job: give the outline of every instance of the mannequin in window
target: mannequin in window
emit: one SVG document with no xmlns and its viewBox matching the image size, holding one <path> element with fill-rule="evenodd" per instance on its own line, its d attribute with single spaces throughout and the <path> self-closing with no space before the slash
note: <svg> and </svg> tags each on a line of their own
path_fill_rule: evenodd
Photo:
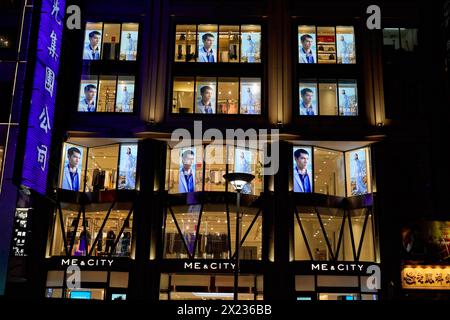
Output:
<svg viewBox="0 0 450 320">
<path fill-rule="evenodd" d="M 113 230 L 109 230 L 111 231 L 108 231 L 106 239 L 106 246 L 105 250 L 107 254 L 112 253 L 110 254 L 114 254 L 115 251 L 114 244 L 116 237 L 116 235 Z"/>
<path fill-rule="evenodd" d="M 125 232 L 121 240 L 121 256 L 129 256 L 129 248 L 131 240 L 131 236 L 130 232 Z"/>
<path fill-rule="evenodd" d="M 91 240 L 91 236 L 88 230 L 85 231 L 83 230 L 80 234 L 79 238 L 80 238 L 78 249 L 78 250 L 81 254 L 81 255 L 85 256 L 89 250 L 89 248 Z"/>
</svg>

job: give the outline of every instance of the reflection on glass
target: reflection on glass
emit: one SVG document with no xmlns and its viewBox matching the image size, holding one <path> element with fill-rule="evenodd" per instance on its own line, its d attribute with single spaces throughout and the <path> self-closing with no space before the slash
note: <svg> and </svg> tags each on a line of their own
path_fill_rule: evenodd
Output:
<svg viewBox="0 0 450 320">
<path fill-rule="evenodd" d="M 238 100 L 239 96 L 238 91 L 238 84 L 239 78 L 218 78 L 218 98 L 217 113 L 222 114 L 238 114 Z"/>
<path fill-rule="evenodd" d="M 110 24 L 104 23 L 104 27 L 103 46 L 102 59 L 107 60 L 116 60 L 119 54 L 120 44 L 120 24 Z"/>
<path fill-rule="evenodd" d="M 83 191 L 84 179 L 84 166 L 86 159 L 86 155 L 85 148 L 79 146 L 65 143 L 64 145 L 62 159 L 63 159 L 63 163 L 60 174 L 60 183 L 61 189 L 69 190 L 74 191 Z"/>
<path fill-rule="evenodd" d="M 207 114 L 211 114 L 216 113 L 216 78 L 197 78 L 196 91 L 196 113 Z"/>
<path fill-rule="evenodd" d="M 316 193 L 320 193 L 324 194 L 345 197 L 345 180 L 344 153 L 335 151 L 317 148 L 314 148 L 314 181 L 315 185 L 314 189 Z"/>
<path fill-rule="evenodd" d="M 299 114 L 303 116 L 313 116 L 318 115 L 317 104 L 317 83 L 314 82 L 302 81 L 299 85 L 300 108 Z"/>
<path fill-rule="evenodd" d="M 320 115 L 338 115 L 337 92 L 337 86 L 335 81 L 333 82 L 324 80 L 319 83 L 319 91 L 320 111 Z"/>
<path fill-rule="evenodd" d="M 316 30 L 315 26 L 298 26 L 298 39 L 299 61 L 300 63 L 304 63 L 311 64 L 316 63 Z"/>
<path fill-rule="evenodd" d="M 247 173 L 252 174 L 252 164 L 254 163 L 252 151 L 240 148 L 236 148 L 235 151 L 234 168 L 234 172 L 243 173 Z M 241 192 L 241 193 L 246 194 L 252 194 L 251 188 L 251 184 L 246 184 L 243 188 Z"/>
<path fill-rule="evenodd" d="M 78 111 L 81 112 L 95 112 L 97 104 L 97 88 L 98 76 L 83 76 L 81 81 L 80 88 L 79 98 Z"/>
<path fill-rule="evenodd" d="M 189 113 L 193 113 L 194 89 L 194 78 L 188 77 L 175 77 L 173 85 L 172 110 L 173 113 L 183 113 L 181 114 Z"/>
<path fill-rule="evenodd" d="M 115 189 L 116 183 L 118 159 L 119 145 L 111 145 L 113 146 L 101 147 L 94 147 L 89 149 L 87 174 L 86 181 L 87 182 L 86 187 L 87 192 L 94 192 L 102 190 L 110 190 Z"/>
<path fill-rule="evenodd" d="M 339 81 L 339 115 L 346 116 L 358 116 L 358 105 L 357 90 L 356 81 L 348 80 L 343 81 Z"/>
<path fill-rule="evenodd" d="M 241 62 L 252 63 L 257 63 L 261 62 L 261 26 L 257 25 L 241 25 Z"/>
<path fill-rule="evenodd" d="M 354 33 L 354 28 L 351 26 L 336 26 L 337 48 L 337 63 L 342 64 L 355 64 L 356 62 L 355 46 Z"/>
<path fill-rule="evenodd" d="M 196 46 L 196 25 L 177 25 L 176 28 L 175 51 L 174 62 L 195 62 Z"/>
<path fill-rule="evenodd" d="M 307 146 L 303 146 L 299 147 L 293 147 L 293 178 L 294 192 L 309 193 L 313 192 L 313 182 L 312 177 L 313 173 L 312 156 L 312 148 Z"/>
<path fill-rule="evenodd" d="M 126 76 L 119 76 L 117 84 L 117 92 L 115 112 L 133 112 L 134 96 L 134 87 L 135 89 L 134 81 L 134 77 Z"/>
<path fill-rule="evenodd" d="M 400 31 L 401 44 L 401 48 L 406 51 L 412 52 L 417 50 L 418 42 L 418 30 L 416 29 L 407 29 L 401 28 Z"/>
<path fill-rule="evenodd" d="M 240 94 L 241 100 L 240 105 L 241 103 L 240 112 L 242 114 L 261 114 L 261 83 L 260 79 L 256 78 L 241 78 L 241 83 Z"/>
<path fill-rule="evenodd" d="M 139 27 L 137 23 L 123 23 L 122 26 L 121 40 L 120 53 L 120 60 L 133 61 L 137 60 L 138 33 L 138 27 Z"/>
<path fill-rule="evenodd" d="M 120 163 L 119 168 L 118 189 L 123 189 L 132 190 L 136 188 L 136 165 L 138 148 L 137 144 L 122 144 L 120 148 Z"/>
<path fill-rule="evenodd" d="M 218 29 L 217 25 L 198 25 L 197 41 L 198 45 L 198 51 L 197 62 L 209 63 L 213 63 L 217 62 L 217 29 Z"/>
<path fill-rule="evenodd" d="M 98 97 L 98 105 L 96 111 L 99 112 L 114 112 L 115 108 L 116 88 L 117 80 L 116 76 L 100 76 L 99 84 Z"/>
<path fill-rule="evenodd" d="M 317 27 L 317 51 L 318 63 L 325 64 L 332 64 L 336 63 L 336 48 L 335 31 L 335 27 Z"/>
<path fill-rule="evenodd" d="M 84 41 L 83 50 L 83 60 L 99 60 L 101 51 L 102 35 L 103 23 L 87 23 L 86 26 Z"/>
<path fill-rule="evenodd" d="M 383 31 L 383 40 L 384 50 L 389 49 L 389 51 L 396 50 L 400 49 L 400 40 L 399 29 L 397 28 L 384 28 Z"/>
<path fill-rule="evenodd" d="M 371 192 L 370 169 L 369 149 L 367 148 L 346 152 L 347 181 L 347 196 L 354 196 L 366 194 Z"/>
<path fill-rule="evenodd" d="M 219 62 L 239 62 L 239 53 L 240 49 L 239 34 L 239 26 L 231 26 L 221 25 L 219 29 L 219 50 L 220 54 L 219 58 Z"/>
</svg>

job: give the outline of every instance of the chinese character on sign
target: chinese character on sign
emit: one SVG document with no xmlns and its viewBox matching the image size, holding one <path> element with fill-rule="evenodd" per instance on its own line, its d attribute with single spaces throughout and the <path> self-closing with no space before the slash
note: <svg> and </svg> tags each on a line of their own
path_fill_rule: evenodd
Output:
<svg viewBox="0 0 450 320">
<path fill-rule="evenodd" d="M 40 128 L 42 128 L 47 134 L 49 129 L 51 129 L 49 119 L 47 106 L 45 105 L 43 108 L 41 113 L 39 117 L 40 123 Z"/>
<path fill-rule="evenodd" d="M 41 168 L 43 172 L 44 171 L 46 166 L 47 153 L 48 149 L 47 146 L 43 145 L 40 146 L 42 147 L 37 146 L 38 156 L 37 162 L 41 164 Z"/>
<path fill-rule="evenodd" d="M 51 13 L 52 14 L 50 15 L 55 17 L 55 22 L 56 20 L 57 24 L 61 25 L 61 21 L 59 20 L 58 19 L 58 15 L 60 10 L 59 5 L 59 0 L 54 0 L 53 8 Z"/>
<path fill-rule="evenodd" d="M 56 46 L 57 36 L 53 29 L 50 36 L 51 40 L 51 45 L 48 47 L 47 48 L 49 51 L 49 55 L 56 61 L 58 57 L 58 55 L 56 52 Z"/>
<path fill-rule="evenodd" d="M 55 77 L 55 75 L 52 69 L 48 67 L 46 67 L 45 84 L 45 89 L 49 92 L 51 97 L 53 96 L 53 92 Z"/>
<path fill-rule="evenodd" d="M 416 278 L 414 274 L 414 272 L 407 272 L 404 277 L 404 279 L 407 284 L 412 285 L 416 283 Z"/>
<path fill-rule="evenodd" d="M 425 283 L 428 283 L 433 284 L 434 282 L 433 277 L 432 279 L 433 274 L 431 273 L 426 273 L 425 276 Z"/>
<path fill-rule="evenodd" d="M 441 284 L 442 286 L 443 279 L 444 281 L 442 274 L 443 273 L 436 273 L 435 278 L 435 280 L 436 282 Z"/>
<path fill-rule="evenodd" d="M 417 282 L 421 283 L 422 285 L 424 281 L 424 278 L 423 274 L 419 273 L 417 273 L 416 280 L 417 278 Z"/>
</svg>

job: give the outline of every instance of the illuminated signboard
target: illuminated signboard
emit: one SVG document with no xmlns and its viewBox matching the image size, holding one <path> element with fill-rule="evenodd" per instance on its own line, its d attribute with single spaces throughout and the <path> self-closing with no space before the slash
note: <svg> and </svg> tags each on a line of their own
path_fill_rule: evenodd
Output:
<svg viewBox="0 0 450 320">
<path fill-rule="evenodd" d="M 46 193 L 47 178 L 49 162 L 55 107 L 59 66 L 64 22 L 65 0 L 43 0 L 40 15 L 36 58 L 29 116 L 27 126 L 25 151 L 22 174 L 22 184 L 42 194 Z"/>
<path fill-rule="evenodd" d="M 450 290 L 450 266 L 404 266 L 402 269 L 402 288 L 405 289 L 438 290 Z"/>
</svg>

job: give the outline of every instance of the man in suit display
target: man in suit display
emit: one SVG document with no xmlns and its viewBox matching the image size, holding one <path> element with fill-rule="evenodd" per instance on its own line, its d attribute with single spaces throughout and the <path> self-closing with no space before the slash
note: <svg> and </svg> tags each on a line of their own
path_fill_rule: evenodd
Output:
<svg viewBox="0 0 450 320">
<path fill-rule="evenodd" d="M 182 164 L 180 170 L 179 179 L 178 192 L 180 193 L 195 192 L 195 181 L 194 170 L 192 169 L 192 165 L 194 162 L 194 152 L 191 150 L 187 150 L 182 153 Z"/>
<path fill-rule="evenodd" d="M 199 51 L 198 56 L 198 60 L 196 61 L 201 62 L 212 63 L 216 62 L 215 53 L 212 48 L 213 48 L 214 39 L 214 35 L 210 33 L 205 33 L 202 37 L 203 46 Z"/>
<path fill-rule="evenodd" d="M 311 173 L 307 169 L 309 158 L 309 153 L 304 149 L 300 149 L 295 150 L 294 155 L 295 164 L 293 173 L 294 179 L 294 192 L 299 192 L 310 193 L 312 192 L 311 181 Z"/>
<path fill-rule="evenodd" d="M 81 158 L 81 152 L 77 147 L 72 147 L 67 150 L 68 163 L 65 165 L 63 174 L 62 189 L 70 190 L 75 191 L 79 191 L 80 179 L 78 168 L 79 163 Z"/>
</svg>

